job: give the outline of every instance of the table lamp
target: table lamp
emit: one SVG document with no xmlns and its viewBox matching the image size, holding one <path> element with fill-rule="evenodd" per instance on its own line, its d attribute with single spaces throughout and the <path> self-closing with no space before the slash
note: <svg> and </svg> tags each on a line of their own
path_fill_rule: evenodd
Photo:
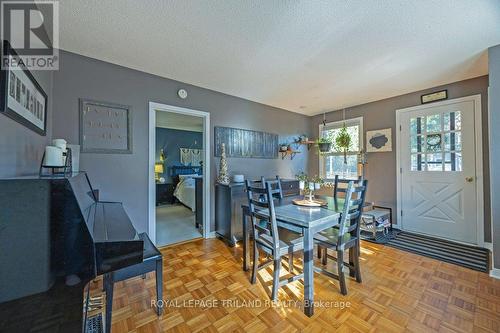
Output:
<svg viewBox="0 0 500 333">
<path fill-rule="evenodd" d="M 159 179 L 159 174 L 162 174 L 164 171 L 164 167 L 163 163 L 155 163 L 154 171 L 155 173 L 155 180 L 158 181 Z"/>
</svg>

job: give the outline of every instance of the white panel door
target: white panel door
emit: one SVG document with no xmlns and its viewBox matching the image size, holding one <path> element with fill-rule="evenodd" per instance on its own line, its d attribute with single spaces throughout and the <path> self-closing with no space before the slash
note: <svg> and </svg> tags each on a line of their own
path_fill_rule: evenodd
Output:
<svg viewBox="0 0 500 333">
<path fill-rule="evenodd" d="M 476 188 L 474 114 L 474 101 L 465 101 L 439 106 L 435 106 L 403 113 L 400 118 L 401 129 L 400 146 L 402 228 L 406 230 L 474 244 L 477 243 Z"/>
</svg>

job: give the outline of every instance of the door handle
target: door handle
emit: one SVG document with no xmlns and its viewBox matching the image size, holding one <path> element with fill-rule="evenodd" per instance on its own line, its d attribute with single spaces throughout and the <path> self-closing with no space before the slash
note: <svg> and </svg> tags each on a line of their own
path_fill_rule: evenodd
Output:
<svg viewBox="0 0 500 333">
<path fill-rule="evenodd" d="M 466 182 L 469 182 L 470 183 L 474 181 L 474 177 L 467 177 L 465 178 Z"/>
</svg>

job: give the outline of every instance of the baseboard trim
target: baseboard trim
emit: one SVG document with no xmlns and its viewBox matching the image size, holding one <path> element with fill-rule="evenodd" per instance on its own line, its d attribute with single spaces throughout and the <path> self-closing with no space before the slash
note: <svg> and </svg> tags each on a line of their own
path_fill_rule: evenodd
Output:
<svg viewBox="0 0 500 333">
<path fill-rule="evenodd" d="M 214 231 L 210 232 L 209 232 L 207 237 L 208 239 L 212 238 L 216 238 L 216 232 Z"/>
<path fill-rule="evenodd" d="M 496 268 L 492 268 L 494 269 L 490 270 L 490 277 L 497 278 L 495 279 L 500 279 L 500 269 Z"/>
</svg>

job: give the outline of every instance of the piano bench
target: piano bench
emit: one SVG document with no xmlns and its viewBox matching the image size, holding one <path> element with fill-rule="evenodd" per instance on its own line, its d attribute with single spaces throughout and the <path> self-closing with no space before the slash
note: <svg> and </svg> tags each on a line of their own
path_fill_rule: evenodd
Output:
<svg viewBox="0 0 500 333">
<path fill-rule="evenodd" d="M 134 277 L 141 276 L 145 277 L 145 274 L 154 271 L 156 272 L 157 311 L 157 315 L 160 316 L 162 311 L 160 304 L 162 304 L 162 254 L 153 244 L 146 233 L 140 233 L 139 238 L 144 241 L 143 258 L 143 262 L 108 273 L 104 275 L 104 290 L 106 293 L 106 333 L 111 332 L 112 307 L 114 283 Z"/>
</svg>

